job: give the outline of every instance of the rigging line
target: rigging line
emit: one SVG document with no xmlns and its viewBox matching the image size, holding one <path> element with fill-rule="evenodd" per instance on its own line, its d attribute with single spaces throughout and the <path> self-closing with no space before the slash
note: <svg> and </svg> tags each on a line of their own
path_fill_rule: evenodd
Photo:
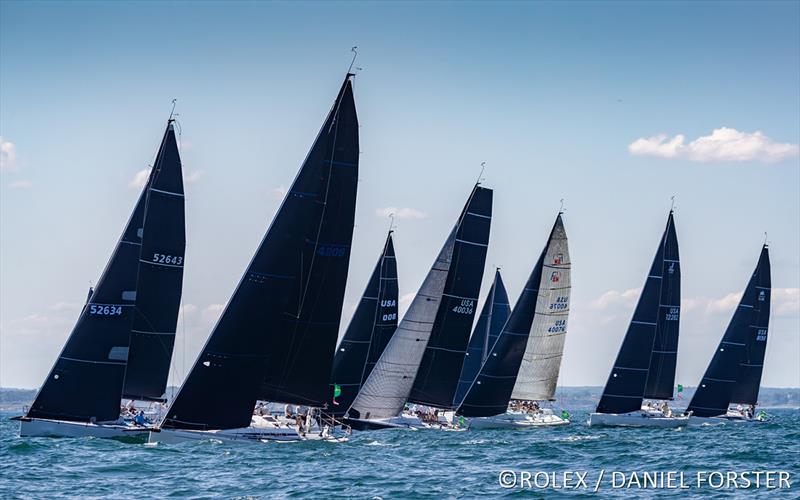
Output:
<svg viewBox="0 0 800 500">
<path fill-rule="evenodd" d="M 674 212 L 675 204 L 675 195 L 674 195 L 670 197 L 671 201 L 670 213 Z"/>
<path fill-rule="evenodd" d="M 479 174 L 478 178 L 476 182 L 476 185 L 480 185 L 483 179 L 483 175 L 485 168 L 486 162 L 484 161 L 485 162 L 481 162 L 481 170 Z"/>
<path fill-rule="evenodd" d="M 351 52 L 353 52 L 353 56 L 349 67 L 347 73 L 351 74 L 353 66 L 358 54 L 357 50 L 358 48 L 357 46 L 353 46 L 352 48 L 351 46 Z"/>
<path fill-rule="evenodd" d="M 173 118 L 176 105 L 177 98 L 173 98 L 172 101 L 172 107 L 169 118 L 170 122 Z"/>
<path fill-rule="evenodd" d="M 559 215 L 563 214 L 565 210 L 564 207 L 564 198 L 561 198 L 560 201 Z"/>
</svg>

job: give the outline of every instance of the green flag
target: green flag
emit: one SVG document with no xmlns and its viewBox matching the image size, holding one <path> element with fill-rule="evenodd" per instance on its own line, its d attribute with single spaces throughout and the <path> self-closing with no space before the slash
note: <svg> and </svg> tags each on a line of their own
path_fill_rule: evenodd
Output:
<svg viewBox="0 0 800 500">
<path fill-rule="evenodd" d="M 562 409 L 561 418 L 565 420 L 569 420 L 570 416 L 570 413 L 567 411 Z"/>
<path fill-rule="evenodd" d="M 683 386 L 681 384 L 677 384 L 677 392 L 683 392 Z"/>
<path fill-rule="evenodd" d="M 341 395 L 341 388 L 338 384 L 334 384 L 334 398 L 335 398 Z"/>
</svg>

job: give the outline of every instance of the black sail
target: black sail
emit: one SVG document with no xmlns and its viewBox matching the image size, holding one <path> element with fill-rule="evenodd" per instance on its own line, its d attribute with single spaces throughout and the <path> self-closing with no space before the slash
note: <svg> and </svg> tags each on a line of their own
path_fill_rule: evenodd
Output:
<svg viewBox="0 0 800 500">
<path fill-rule="evenodd" d="M 563 224 L 559 213 L 547 242 L 528 279 L 525 286 L 499 336 L 468 390 L 466 396 L 457 410 L 457 414 L 469 417 L 483 417 L 501 414 L 506 412 L 526 348 L 533 323 L 542 280 L 542 275 L 548 248 L 557 231 L 559 231 L 558 237 L 563 237 Z"/>
<path fill-rule="evenodd" d="M 701 417 L 711 417 L 725 414 L 731 402 L 751 404 L 756 404 L 763 361 L 769 315 L 770 293 L 770 265 L 767 247 L 764 245 L 756 268 L 750 279 L 742 297 L 704 375 L 687 408 L 693 415 Z"/>
<path fill-rule="evenodd" d="M 644 397 L 672 397 L 672 386 L 675 374 L 678 328 L 680 309 L 680 270 L 677 239 L 672 211 L 670 211 L 666 227 L 633 316 L 597 408 L 598 413 L 624 413 L 639 410 Z M 659 394 L 659 396 L 646 396 L 649 388 L 651 394 Z M 669 385 L 669 390 L 664 389 Z"/>
<path fill-rule="evenodd" d="M 450 271 L 447 276 L 441 303 L 408 401 L 440 408 L 452 408 L 473 322 L 484 269 L 489 237 L 492 209 L 492 190 L 476 186 L 462 217 L 463 222 L 459 227 L 456 235 Z"/>
<path fill-rule="evenodd" d="M 145 212 L 145 229 L 143 233 L 128 360 L 123 387 L 123 397 L 141 400 L 161 400 L 165 392 L 171 362 L 182 289 L 185 243 L 185 218 L 184 195 L 181 163 L 173 124 L 170 120 L 152 170 Z"/>
<path fill-rule="evenodd" d="M 754 275 L 757 275 L 755 287 L 756 299 L 753 303 L 752 322 L 749 328 L 743 359 L 740 365 L 737 383 L 734 387 L 731 402 L 752 405 L 757 404 L 764 362 L 768 334 L 771 294 L 771 270 L 768 247 L 764 244 Z"/>
<path fill-rule="evenodd" d="M 398 285 L 396 260 L 391 232 L 390 232 L 375 268 L 349 325 L 334 357 L 331 379 L 329 402 L 335 402 L 330 412 L 336 416 L 343 416 L 354 400 L 361 386 L 368 376 L 397 328 L 398 306 Z M 334 397 L 335 386 L 339 386 L 341 391 L 340 396 Z"/>
<path fill-rule="evenodd" d="M 487 298 L 469 342 L 454 400 L 454 406 L 458 406 L 462 401 L 503 328 L 511 312 L 508 296 L 499 269 L 497 269 L 493 283 L 488 293 Z"/>
<path fill-rule="evenodd" d="M 257 399 L 321 406 L 327 403 L 328 387 L 341 313 L 353 231 L 359 161 L 358 126 L 351 79 L 348 75 L 323 126 L 262 242 L 161 425 L 166 428 L 220 429 L 247 427 Z"/>
<path fill-rule="evenodd" d="M 27 413 L 27 417 L 79 421 L 109 422 L 118 420 L 123 385 L 130 344 L 131 333 L 137 297 L 137 275 L 145 225 L 145 212 L 150 189 L 155 176 L 152 171 L 124 230 L 95 288 L 90 294 L 68 339 Z"/>
</svg>

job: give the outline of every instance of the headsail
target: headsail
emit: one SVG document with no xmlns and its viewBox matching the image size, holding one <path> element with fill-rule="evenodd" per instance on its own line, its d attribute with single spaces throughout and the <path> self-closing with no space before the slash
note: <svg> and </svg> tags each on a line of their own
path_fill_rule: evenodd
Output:
<svg viewBox="0 0 800 500">
<path fill-rule="evenodd" d="M 555 359 L 560 363 L 561 350 L 527 352 L 530 346 L 541 349 L 553 348 L 553 344 L 563 343 L 569 303 L 570 278 L 569 271 L 570 265 L 562 217 L 559 213 L 545 246 L 498 339 L 474 380 L 464 400 L 457 410 L 458 414 L 470 417 L 484 417 L 505 413 L 513 391 L 517 386 L 523 358 L 530 355 L 531 365 L 539 371 L 525 374 L 534 379 L 534 384 L 522 386 L 527 395 L 531 392 L 534 397 L 524 399 L 538 399 L 541 392 L 555 386 L 558 368 L 553 373 L 547 360 Z M 545 335 L 555 336 L 555 342 L 545 342 L 540 339 Z M 538 336 L 531 342 L 533 335 Z"/>
<path fill-rule="evenodd" d="M 552 400 L 555 394 L 563 353 L 570 307 L 571 281 L 571 262 L 568 245 L 568 240 L 560 213 L 551 232 L 549 242 L 543 254 L 542 275 L 535 306 L 536 310 L 517 378 L 510 399 L 534 401 Z"/>
<path fill-rule="evenodd" d="M 498 268 L 492 285 L 487 295 L 487 299 L 471 336 L 459 379 L 459 383 L 454 400 L 454 406 L 459 406 L 473 382 L 484 361 L 485 361 L 511 313 L 508 296 Z"/>
<path fill-rule="evenodd" d="M 432 332 L 444 328 L 443 321 L 447 318 L 447 328 L 455 328 L 456 334 L 465 327 L 468 334 L 474 312 L 474 303 L 469 307 L 461 304 L 457 291 L 463 286 L 474 287 L 475 283 L 462 283 L 461 273 L 466 269 L 483 268 L 491 218 L 492 191 L 476 185 L 456 224 L 392 338 L 348 411 L 348 416 L 352 418 L 390 418 L 400 414 L 410 394 Z M 446 405 L 452 404 L 452 393 Z"/>
<path fill-rule="evenodd" d="M 343 415 L 352 403 L 362 384 L 368 376 L 397 328 L 398 294 L 397 267 L 391 231 L 390 231 L 377 264 L 342 340 L 339 345 L 334 358 L 331 379 L 329 402 L 333 403 L 331 414 L 338 416 Z M 337 397 L 336 386 L 341 392 Z"/>
<path fill-rule="evenodd" d="M 233 295 L 161 425 L 167 428 L 222 429 L 248 426 L 257 399 L 322 406 L 326 403 L 329 380 L 341 313 L 353 231 L 359 160 L 358 125 L 352 87 L 352 74 L 347 74 L 332 108 L 280 208 Z"/>
<path fill-rule="evenodd" d="M 726 414 L 730 403 L 756 404 L 764 355 L 769 317 L 770 291 L 770 265 L 768 251 L 766 244 L 762 250 L 757 266 L 749 281 L 747 286 L 719 345 L 687 409 L 695 416 L 710 417 Z"/>
<path fill-rule="evenodd" d="M 141 400 L 160 400 L 164 395 L 169 374 L 181 297 L 185 246 L 185 217 L 184 196 L 181 163 L 174 128 L 174 122 L 170 121 L 152 170 L 145 212 L 146 226 L 143 234 L 128 361 L 123 389 L 123 397 Z"/>
<path fill-rule="evenodd" d="M 674 225 L 673 211 L 670 211 L 666 228 L 662 237 L 632 319 L 596 410 L 600 413 L 624 413 L 639 410 L 646 394 L 674 381 L 677 345 L 677 334 L 680 311 L 680 269 L 677 238 Z M 654 355 L 654 350 L 665 351 Z M 659 332 L 659 328 L 666 329 L 663 334 Z M 669 397 L 673 394 L 670 386 Z"/>
<path fill-rule="evenodd" d="M 154 167 L 112 255 L 97 285 L 90 293 L 70 336 L 27 413 L 27 417 L 80 421 L 109 422 L 119 419 L 119 410 L 131 342 L 131 331 L 137 306 L 140 300 L 147 301 L 146 294 L 152 292 L 149 288 L 137 294 L 138 273 L 142 248 L 159 248 L 164 233 L 156 228 L 162 224 L 183 232 L 182 197 L 179 206 L 156 207 L 145 217 L 152 188 L 162 170 Z M 166 166 L 165 178 L 180 177 L 180 163 Z M 160 152 L 170 140 L 170 123 L 161 146 Z M 180 296 L 180 280 L 177 284 L 178 301 Z M 165 285 L 172 289 L 173 283 Z"/>
</svg>

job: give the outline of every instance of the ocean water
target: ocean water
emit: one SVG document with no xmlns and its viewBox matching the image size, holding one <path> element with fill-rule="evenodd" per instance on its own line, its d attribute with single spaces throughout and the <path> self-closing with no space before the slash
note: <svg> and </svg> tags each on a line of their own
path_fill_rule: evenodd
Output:
<svg viewBox="0 0 800 500">
<path fill-rule="evenodd" d="M 658 489 L 614 488 L 613 480 L 631 479 L 631 474 L 676 472 L 684 474 L 684 497 L 723 498 L 732 494 L 794 498 L 800 497 L 800 409 L 767 410 L 773 419 L 768 423 L 677 429 L 588 428 L 585 423 L 587 412 L 575 412 L 572 425 L 550 428 L 456 432 L 391 430 L 355 433 L 348 442 L 239 443 L 203 442 L 152 446 L 89 438 L 18 438 L 17 423 L 8 420 L 12 413 L 0 413 L 0 498 L 45 498 L 62 497 L 107 498 L 178 497 L 202 498 L 281 497 L 421 498 L 501 496 L 541 498 L 564 495 L 583 497 L 622 497 L 679 493 Z M 729 482 L 717 488 L 717 475 L 710 476 L 711 482 L 697 485 L 697 474 L 753 472 L 758 471 L 784 471 L 790 473 L 791 488 L 771 491 L 754 485 L 745 491 Z M 585 472 L 586 489 L 573 476 L 574 489 L 554 489 L 552 479 L 536 472 L 555 473 L 556 486 L 563 486 L 564 473 Z M 517 479 L 515 488 L 502 488 L 498 476 L 503 469 L 512 471 Z M 523 472 L 531 473 L 531 484 L 519 484 Z M 596 494 L 594 488 L 602 469 L 604 473 Z M 739 475 L 738 486 L 745 486 Z"/>
</svg>

